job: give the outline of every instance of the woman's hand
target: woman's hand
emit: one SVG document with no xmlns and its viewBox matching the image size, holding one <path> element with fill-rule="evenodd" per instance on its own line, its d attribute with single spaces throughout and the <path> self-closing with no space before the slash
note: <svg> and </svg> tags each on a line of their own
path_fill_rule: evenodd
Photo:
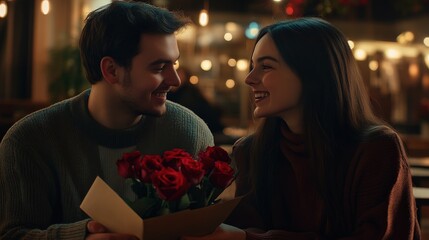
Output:
<svg viewBox="0 0 429 240">
<path fill-rule="evenodd" d="M 138 240 L 138 238 L 132 235 L 125 234 L 111 233 L 101 224 L 93 220 L 92 220 L 87 223 L 87 229 L 88 233 L 85 239 L 88 240 L 100 240 L 104 239 L 117 240 Z"/>
<path fill-rule="evenodd" d="M 184 236 L 180 239 L 183 240 L 245 240 L 246 238 L 246 234 L 244 230 L 235 227 L 230 225 L 225 224 L 221 224 L 214 232 L 208 235 L 200 237 L 192 237 Z"/>
</svg>

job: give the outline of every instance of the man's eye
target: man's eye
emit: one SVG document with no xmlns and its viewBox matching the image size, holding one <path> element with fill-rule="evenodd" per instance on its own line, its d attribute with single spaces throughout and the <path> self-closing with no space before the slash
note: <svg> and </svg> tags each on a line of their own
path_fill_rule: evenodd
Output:
<svg viewBox="0 0 429 240">
<path fill-rule="evenodd" d="M 155 66 L 154 69 L 155 71 L 159 71 L 160 72 L 164 70 L 165 68 L 165 64 L 163 64 L 161 65 Z"/>
</svg>

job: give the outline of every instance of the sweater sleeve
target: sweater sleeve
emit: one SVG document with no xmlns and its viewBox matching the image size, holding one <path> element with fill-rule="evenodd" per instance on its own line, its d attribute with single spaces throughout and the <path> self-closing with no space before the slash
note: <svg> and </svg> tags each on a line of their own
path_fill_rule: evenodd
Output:
<svg viewBox="0 0 429 240">
<path fill-rule="evenodd" d="M 55 178 L 50 170 L 50 166 L 42 159 L 43 157 L 29 146 L 10 135 L 4 138 L 0 145 L 0 239 L 8 240 L 25 239 L 41 239 L 80 240 L 85 238 L 88 219 L 73 223 L 67 224 L 53 224 L 61 214 L 56 205 L 57 188 Z"/>
<path fill-rule="evenodd" d="M 266 231 L 250 229 L 246 230 L 246 240 L 261 240 L 265 239 L 286 240 L 309 240 L 326 239 L 347 240 L 370 239 L 420 239 L 420 230 L 416 215 L 416 207 L 412 189 L 412 180 L 405 153 L 399 138 L 396 134 L 388 134 L 361 144 L 349 167 L 345 185 L 344 204 L 346 211 L 345 218 L 352 230 L 343 237 L 325 237 L 322 233 L 310 232 L 296 232 L 273 229 Z M 239 225 L 239 216 L 247 214 L 235 212 L 235 221 L 230 224 Z"/>
<path fill-rule="evenodd" d="M 348 218 L 353 220 L 355 224 L 354 229 L 351 235 L 344 238 L 349 240 L 360 239 L 420 239 L 420 230 L 416 215 L 416 208 L 415 201 L 412 189 L 412 180 L 406 156 L 400 138 L 394 133 L 383 135 L 362 144 L 360 150 L 349 168 L 347 181 L 345 187 L 345 203 L 350 202 Z"/>
</svg>

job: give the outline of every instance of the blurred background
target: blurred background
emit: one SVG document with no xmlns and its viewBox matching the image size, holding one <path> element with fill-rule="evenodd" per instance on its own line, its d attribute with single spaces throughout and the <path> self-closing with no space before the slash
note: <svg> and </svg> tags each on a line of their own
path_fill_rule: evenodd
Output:
<svg viewBox="0 0 429 240">
<path fill-rule="evenodd" d="M 423 170 L 411 169 L 415 186 L 429 186 L 429 0 L 152 0 L 147 3 L 181 12 L 193 19 L 193 24 L 179 33 L 178 40 L 181 53 L 178 68 L 184 85 L 170 94 L 169 98 L 191 108 L 207 122 L 215 135 L 216 144 L 229 148 L 237 138 L 251 132 L 254 125 L 250 101 L 249 89 L 243 81 L 249 68 L 249 59 L 256 35 L 261 27 L 279 20 L 308 16 L 319 16 L 331 22 L 346 34 L 371 97 L 375 113 L 398 130 L 402 138 L 412 166 L 424 166 Z M 90 86 L 84 78 L 77 45 L 80 32 L 86 15 L 91 11 L 112 1 L 110 0 L 0 0 L 0 139 L 14 122 L 31 112 L 77 94 Z M 429 188 L 417 199 L 425 238 L 429 240 L 429 209 L 422 213 L 429 201 Z M 198 100 L 188 97 L 199 96 Z"/>
<path fill-rule="evenodd" d="M 253 124 L 248 88 L 243 81 L 248 71 L 249 59 L 256 35 L 261 27 L 279 20 L 308 16 L 317 16 L 325 18 L 341 29 L 349 39 L 349 43 L 359 64 L 362 74 L 371 96 L 376 113 L 406 136 L 421 138 L 425 134 L 429 136 L 429 126 L 426 134 L 426 119 L 429 123 L 429 49 L 429 0 L 173 0 L 154 0 L 146 2 L 175 11 L 181 11 L 192 19 L 194 24 L 179 33 L 178 38 L 181 57 L 178 66 L 188 73 L 185 82 L 199 90 L 204 98 L 214 109 L 223 133 L 234 137 L 246 134 Z M 91 11 L 112 1 L 108 0 L 0 0 L 0 138 L 12 123 L 27 113 L 77 94 L 89 86 L 83 75 L 77 44 L 85 16 Z"/>
</svg>

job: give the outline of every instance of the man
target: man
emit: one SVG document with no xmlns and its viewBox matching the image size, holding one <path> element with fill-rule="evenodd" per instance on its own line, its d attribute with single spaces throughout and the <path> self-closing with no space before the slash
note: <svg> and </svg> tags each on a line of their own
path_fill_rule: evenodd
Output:
<svg viewBox="0 0 429 240">
<path fill-rule="evenodd" d="M 0 239 L 135 239 L 129 235 L 110 233 L 100 224 L 89 219 L 79 207 L 96 176 L 101 176 L 120 196 L 131 196 L 132 192 L 117 173 L 116 160 L 125 152 L 139 150 L 144 154 L 158 154 L 173 148 L 182 148 L 194 155 L 213 143 L 213 137 L 205 123 L 188 109 L 166 100 L 166 96 L 172 87 L 178 87 L 181 82 L 173 66 L 180 56 L 174 32 L 185 26 L 189 21 L 172 12 L 143 3 L 115 1 L 88 15 L 80 40 L 81 55 L 86 72 L 87 78 L 92 85 L 90 89 L 73 98 L 61 102 L 27 116 L 18 122 L 8 131 L 0 145 Z"/>
</svg>

